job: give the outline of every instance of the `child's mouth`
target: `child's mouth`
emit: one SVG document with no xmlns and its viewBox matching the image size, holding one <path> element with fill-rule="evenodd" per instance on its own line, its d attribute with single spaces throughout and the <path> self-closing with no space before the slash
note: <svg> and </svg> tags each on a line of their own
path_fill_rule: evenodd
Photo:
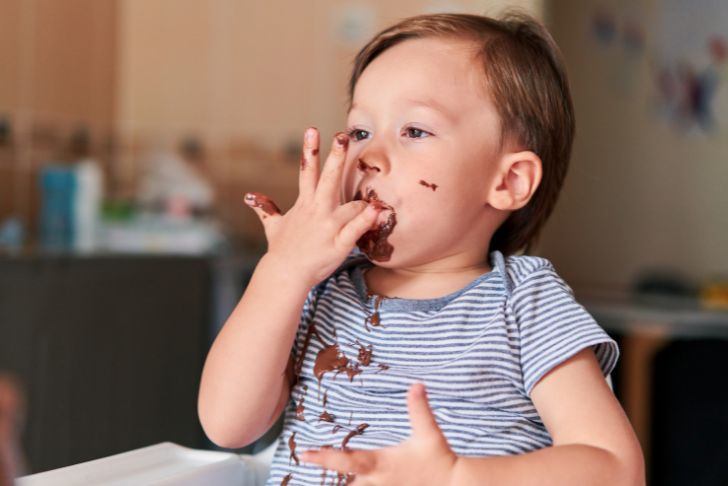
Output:
<svg viewBox="0 0 728 486">
<path fill-rule="evenodd" d="M 396 214 L 393 207 L 380 200 L 376 192 L 371 188 L 366 188 L 366 195 L 362 195 L 361 190 L 357 192 L 352 200 L 363 200 L 377 207 L 382 209 L 378 218 L 373 227 L 361 236 L 357 242 L 357 245 L 362 252 L 366 254 L 369 259 L 380 261 L 388 261 L 394 249 L 387 239 L 392 232 L 396 224 Z"/>
</svg>

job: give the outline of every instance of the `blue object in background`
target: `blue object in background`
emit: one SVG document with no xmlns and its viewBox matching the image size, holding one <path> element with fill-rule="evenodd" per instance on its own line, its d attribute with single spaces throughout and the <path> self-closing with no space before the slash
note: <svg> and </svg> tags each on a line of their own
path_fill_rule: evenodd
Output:
<svg viewBox="0 0 728 486">
<path fill-rule="evenodd" d="M 41 200 L 40 223 L 40 242 L 43 250 L 51 252 L 64 252 L 72 249 L 74 240 L 74 200 L 76 189 L 76 176 L 73 167 L 59 165 L 48 165 L 40 171 Z"/>
<path fill-rule="evenodd" d="M 0 253 L 6 252 L 12 255 L 19 254 L 22 249 L 24 241 L 24 231 L 22 223 L 19 218 L 11 216 L 0 223 Z"/>
</svg>

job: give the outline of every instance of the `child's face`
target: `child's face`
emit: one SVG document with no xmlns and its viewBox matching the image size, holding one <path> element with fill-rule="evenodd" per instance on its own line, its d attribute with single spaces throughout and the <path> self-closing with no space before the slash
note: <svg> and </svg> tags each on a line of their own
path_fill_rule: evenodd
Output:
<svg viewBox="0 0 728 486">
<path fill-rule="evenodd" d="M 394 247 L 390 259 L 384 262 L 375 255 L 374 260 L 386 267 L 417 266 L 473 254 L 484 256 L 493 231 L 494 210 L 488 207 L 488 191 L 493 182 L 500 151 L 500 122 L 495 107 L 486 92 L 482 67 L 476 63 L 474 45 L 461 41 L 426 38 L 405 41 L 386 50 L 365 69 L 357 83 L 347 124 L 351 139 L 343 188 L 346 201 L 373 194 L 396 213 L 396 225 L 386 240 Z M 386 209 L 380 216 L 380 222 L 386 221 L 389 215 Z"/>
</svg>

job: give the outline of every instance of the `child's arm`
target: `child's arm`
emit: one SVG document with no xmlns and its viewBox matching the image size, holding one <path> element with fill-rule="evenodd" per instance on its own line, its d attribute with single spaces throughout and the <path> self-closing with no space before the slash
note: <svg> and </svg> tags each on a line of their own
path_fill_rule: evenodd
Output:
<svg viewBox="0 0 728 486">
<path fill-rule="evenodd" d="M 553 440 L 553 447 L 518 456 L 483 459 L 459 458 L 453 472 L 452 484 L 543 485 L 613 485 L 628 486 L 646 484 L 642 451 L 630 424 L 619 404 L 606 383 L 592 351 L 588 349 L 579 353 L 549 373 L 534 386 L 531 397 Z"/>
<path fill-rule="evenodd" d="M 456 457 L 449 447 L 430 410 L 421 387 L 413 387 L 408 398 L 412 430 L 412 437 L 399 446 L 371 451 L 340 451 L 327 449 L 301 454 L 302 459 L 341 472 L 354 472 L 362 483 L 376 485 L 395 484 L 404 485 L 447 484 L 461 486 L 557 485 L 562 486 L 608 485 L 635 486 L 646 484 L 641 448 L 626 417 L 605 381 L 592 351 L 588 348 L 566 361 L 541 379 L 533 389 L 532 398 L 554 441 L 552 447 L 521 455 L 483 458 Z"/>
<path fill-rule="evenodd" d="M 289 384 L 285 372 L 304 301 L 309 290 L 336 269 L 350 252 L 358 238 L 374 224 L 379 210 L 362 201 L 340 205 L 339 192 L 348 139 L 343 133 L 338 135 L 319 179 L 318 134 L 310 128 L 305 139 L 299 184 L 299 196 L 293 207 L 283 216 L 265 195 L 246 195 L 246 203 L 255 209 L 263 224 L 268 242 L 268 251 L 260 260 L 242 298 L 226 322 L 208 354 L 202 375 L 198 403 L 198 412 L 203 428 L 212 441 L 223 447 L 240 447 L 253 441 L 265 432 L 281 413 L 289 397 Z"/>
</svg>

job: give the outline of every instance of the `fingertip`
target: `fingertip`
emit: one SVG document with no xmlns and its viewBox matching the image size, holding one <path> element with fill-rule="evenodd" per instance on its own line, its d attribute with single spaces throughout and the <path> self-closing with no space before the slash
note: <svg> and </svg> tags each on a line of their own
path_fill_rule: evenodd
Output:
<svg viewBox="0 0 728 486">
<path fill-rule="evenodd" d="M 426 398 L 426 386 L 422 383 L 415 383 L 411 386 L 409 391 L 411 398 L 419 400 L 420 399 Z"/>
<path fill-rule="evenodd" d="M 367 209 L 366 209 L 370 215 L 376 216 L 383 211 L 384 208 L 378 205 L 377 205 L 370 203 L 366 203 L 367 205 Z"/>
<path fill-rule="evenodd" d="M 348 148 L 349 142 L 349 137 L 346 133 L 342 132 L 337 132 L 334 137 L 334 141 L 336 146 L 342 150 L 346 150 Z"/>
<path fill-rule="evenodd" d="M 408 399 L 409 405 L 412 410 L 419 410 L 422 406 L 422 405 L 427 403 L 427 391 L 423 383 L 416 383 L 410 386 Z"/>
<path fill-rule="evenodd" d="M 279 215 L 281 214 L 280 210 L 274 202 L 270 198 L 263 194 L 255 192 L 245 193 L 244 199 L 244 203 L 255 210 L 261 210 L 265 214 L 269 216 Z"/>
</svg>

